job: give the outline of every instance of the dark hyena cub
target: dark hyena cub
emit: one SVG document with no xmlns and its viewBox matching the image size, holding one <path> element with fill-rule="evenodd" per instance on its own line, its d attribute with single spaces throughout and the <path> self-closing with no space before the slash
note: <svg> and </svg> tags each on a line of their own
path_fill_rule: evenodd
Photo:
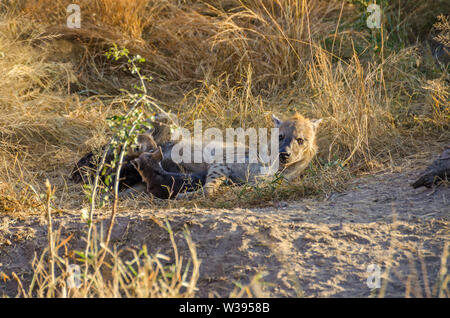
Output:
<svg viewBox="0 0 450 318">
<path fill-rule="evenodd" d="M 76 183 L 90 183 L 95 175 L 97 170 L 101 155 L 108 150 L 105 160 L 105 165 L 111 165 L 114 159 L 114 154 L 112 149 L 107 149 L 109 145 L 104 146 L 83 156 L 75 165 L 70 174 L 70 179 Z M 163 150 L 168 147 L 172 146 L 170 125 L 176 122 L 176 118 L 170 114 L 157 114 L 153 120 L 146 121 L 154 127 L 146 131 L 142 138 L 146 140 L 147 151 L 162 146 Z M 141 176 L 136 170 L 130 162 L 141 154 L 142 150 L 129 148 L 124 158 L 119 180 L 119 190 L 125 192 L 132 188 L 141 186 Z M 163 160 L 162 164 L 166 170 L 177 172 L 179 169 L 175 163 Z M 113 173 L 110 168 L 106 175 Z M 102 181 L 105 181 L 105 176 L 102 174 Z M 118 152 L 122 150 L 119 145 Z M 140 128 L 146 128 L 144 126 Z"/>
<path fill-rule="evenodd" d="M 174 198 L 181 192 L 188 192 L 195 191 L 202 187 L 205 183 L 206 177 L 206 172 L 194 173 L 189 174 L 177 172 L 169 172 L 163 169 L 161 162 L 163 158 L 161 149 L 159 147 L 151 152 L 143 152 L 138 158 L 131 161 L 131 162 L 141 176 L 147 187 L 147 192 L 161 199 L 167 199 Z"/>
</svg>

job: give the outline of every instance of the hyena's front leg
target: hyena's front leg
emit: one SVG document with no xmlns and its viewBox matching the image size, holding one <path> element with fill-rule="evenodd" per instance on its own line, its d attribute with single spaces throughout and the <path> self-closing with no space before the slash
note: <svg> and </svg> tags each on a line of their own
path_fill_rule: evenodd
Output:
<svg viewBox="0 0 450 318">
<path fill-rule="evenodd" d="M 230 176 L 231 169 L 225 164 L 212 164 L 208 170 L 208 174 L 207 175 L 205 184 L 203 189 L 206 196 L 210 196 L 217 192 L 217 189 L 221 186 L 219 185 L 223 184 Z"/>
<path fill-rule="evenodd" d="M 189 199 L 195 196 L 195 195 L 203 193 L 206 197 L 213 195 L 217 190 L 223 182 L 229 178 L 231 173 L 231 169 L 225 164 L 213 164 L 209 166 L 208 171 L 203 189 L 191 192 L 187 192 L 178 194 L 177 199 Z"/>
</svg>

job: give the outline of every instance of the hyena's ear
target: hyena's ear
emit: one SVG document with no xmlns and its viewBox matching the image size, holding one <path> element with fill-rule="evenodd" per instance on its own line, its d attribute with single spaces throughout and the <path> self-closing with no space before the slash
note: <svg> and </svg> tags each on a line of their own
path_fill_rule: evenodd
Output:
<svg viewBox="0 0 450 318">
<path fill-rule="evenodd" d="M 157 147 L 157 149 L 152 152 L 151 153 L 152 159 L 158 162 L 162 161 L 163 160 L 163 156 L 161 147 Z"/>
<path fill-rule="evenodd" d="M 132 159 L 131 163 L 135 169 L 139 171 L 140 169 L 140 162 L 139 158 L 137 158 L 133 160 Z"/>
<path fill-rule="evenodd" d="M 311 120 L 311 122 L 313 126 L 313 127 L 316 131 L 318 127 L 323 120 L 322 118 L 318 119 L 315 119 Z"/>
<path fill-rule="evenodd" d="M 173 124 L 178 125 L 178 119 L 176 115 L 172 113 L 158 113 L 153 116 L 153 118 L 154 122 L 158 123 L 169 124 Z"/>
<path fill-rule="evenodd" d="M 273 114 L 272 115 L 272 120 L 274 124 L 275 128 L 279 128 L 281 126 L 282 122 L 280 119 Z"/>
<path fill-rule="evenodd" d="M 152 137 L 150 135 L 146 134 L 142 134 L 138 135 L 137 139 L 139 146 L 139 150 L 142 152 L 146 152 L 150 150 L 154 149 L 158 147 L 156 143 Z"/>
</svg>

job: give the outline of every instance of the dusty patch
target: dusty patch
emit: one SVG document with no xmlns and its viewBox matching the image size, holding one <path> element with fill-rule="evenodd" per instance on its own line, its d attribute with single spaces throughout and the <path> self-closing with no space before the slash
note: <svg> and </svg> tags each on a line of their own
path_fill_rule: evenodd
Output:
<svg viewBox="0 0 450 318">
<path fill-rule="evenodd" d="M 385 275 L 389 267 L 386 296 L 394 297 L 435 295 L 434 287 L 441 267 L 441 258 L 445 243 L 450 241 L 449 220 L 450 189 L 445 187 L 434 189 L 413 189 L 408 185 L 417 175 L 414 169 L 406 169 L 401 172 L 388 172 L 355 180 L 349 190 L 343 193 L 334 193 L 324 200 L 310 198 L 297 202 L 278 203 L 278 208 L 250 209 L 196 209 L 123 211 L 119 216 L 111 241 L 119 247 L 139 247 L 145 244 L 153 251 L 171 251 L 167 232 L 156 223 L 167 218 L 175 231 L 179 249 L 188 255 L 182 232 L 185 225 L 190 228 L 201 262 L 198 296 L 228 296 L 235 287 L 235 282 L 248 283 L 254 274 L 262 271 L 266 272 L 262 296 L 289 297 L 297 296 L 316 297 L 370 297 L 371 291 L 366 285 L 368 264 L 378 264 Z M 37 216 L 23 221 L 0 215 L 0 272 L 10 275 L 14 271 L 28 283 L 32 273 L 30 263 L 35 253 L 39 254 L 47 243 L 45 222 Z M 56 217 L 55 227 L 62 226 L 64 235 L 74 234 L 72 249 L 80 249 L 83 245 L 81 238 L 86 226 L 80 219 L 79 215 L 65 215 Z M 18 289 L 13 281 L 0 281 L 0 294 L 15 296 Z M 104 215 L 101 219 L 106 220 L 109 215 Z"/>
</svg>

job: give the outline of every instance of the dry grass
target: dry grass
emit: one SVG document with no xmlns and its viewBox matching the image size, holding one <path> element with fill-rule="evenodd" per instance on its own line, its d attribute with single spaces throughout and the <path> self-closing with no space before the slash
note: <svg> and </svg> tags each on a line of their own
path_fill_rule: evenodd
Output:
<svg viewBox="0 0 450 318">
<path fill-rule="evenodd" d="M 203 2 L 177 1 L 80 1 L 83 27 L 79 30 L 64 29 L 67 1 L 30 1 L 10 1 L 3 7 L 0 43 L 0 65 L 4 84 L 0 89 L 0 108 L 3 114 L 0 119 L 2 188 L 7 202 L 19 202 L 19 193 L 26 192 L 31 196 L 41 192 L 43 182 L 47 177 L 56 188 L 64 209 L 78 207 L 85 197 L 81 189 L 66 181 L 67 172 L 80 155 L 104 143 L 107 132 L 105 117 L 126 111 L 128 100 L 120 95 L 120 89 L 131 89 L 138 80 L 123 70 L 123 64 L 106 60 L 103 53 L 115 42 L 147 58 L 141 72 L 154 78 L 149 85 L 149 93 L 158 98 L 162 107 L 178 114 L 184 126 L 191 127 L 193 119 L 205 119 L 206 126 L 227 127 L 270 126 L 270 112 L 287 115 L 297 112 L 325 120 L 319 135 L 319 157 L 307 178 L 314 179 L 309 190 L 300 193 L 318 193 L 330 188 L 328 181 L 345 183 L 349 175 L 381 168 L 397 159 L 423 149 L 424 145 L 448 138 L 449 119 L 447 70 L 438 68 L 426 50 L 413 43 L 405 48 L 388 49 L 387 44 L 393 35 L 386 32 L 386 45 L 380 53 L 371 48 L 373 34 L 355 25 L 355 19 L 360 13 L 357 6 L 336 1 L 261 1 L 209 1 Z M 326 177 L 324 166 L 338 164 L 345 168 L 331 178 Z M 297 193 L 306 181 L 289 189 L 282 185 L 283 192 Z M 400 11 L 403 18 L 401 26 L 408 23 L 408 11 Z M 419 5 L 409 9 L 414 13 L 424 9 Z M 25 204 L 17 207 L 17 211 L 28 210 Z M 334 43 L 328 49 L 327 40 Z"/>
<path fill-rule="evenodd" d="M 68 247 L 73 235 L 64 238 L 60 231 L 51 234 L 54 243 L 49 243 L 49 248 L 45 249 L 39 257 L 35 256 L 32 264 L 33 270 L 33 276 L 29 285 L 24 285 L 14 273 L 12 275 L 18 283 L 18 297 L 36 297 L 81 298 L 94 297 L 103 298 L 134 297 L 144 298 L 175 297 L 194 297 L 199 273 L 200 262 L 197 258 L 196 249 L 188 231 L 184 232 L 191 258 L 186 261 L 179 254 L 170 226 L 166 229 L 173 244 L 173 258 L 160 253 L 150 254 L 145 246 L 138 250 L 129 248 L 121 250 L 104 248 L 101 229 L 96 228 L 91 239 L 91 248 L 86 256 L 82 251 L 73 251 Z M 50 246 L 53 247 L 54 252 L 50 254 Z M 101 256 L 106 252 L 106 258 Z"/>
<path fill-rule="evenodd" d="M 415 34 L 425 35 L 424 27 L 433 23 L 446 4 L 438 2 L 432 11 L 424 0 L 403 6 L 393 5 L 383 36 L 357 25 L 361 9 L 348 1 L 276 0 L 219 0 L 197 1 L 106 0 L 78 1 L 82 11 L 82 28 L 76 31 L 65 28 L 67 0 L 9 0 L 0 5 L 0 72 L 2 76 L 0 93 L 0 212 L 23 216 L 32 213 L 42 213 L 44 182 L 47 177 L 57 189 L 52 207 L 58 211 L 78 209 L 87 204 L 83 190 L 66 179 L 69 171 L 80 156 L 104 143 L 108 132 L 105 117 L 127 111 L 127 99 L 120 95 L 120 89 L 130 90 L 138 79 L 125 72 L 121 63 L 108 61 L 103 54 L 113 43 L 126 47 L 134 54 L 141 54 L 147 61 L 142 67 L 143 74 L 154 77 L 148 89 L 164 108 L 179 115 L 182 125 L 190 128 L 193 119 L 201 118 L 211 126 L 230 127 L 271 126 L 269 113 L 287 115 L 297 112 L 326 120 L 319 133 L 319 155 L 301 181 L 290 184 L 273 184 L 242 188 L 225 187 L 216 198 L 185 203 L 143 199 L 129 204 L 228 206 L 266 205 L 280 200 L 297 199 L 303 196 L 342 189 L 352 176 L 385 168 L 404 156 L 423 151 L 449 139 L 450 123 L 448 71 L 436 64 L 426 48 L 416 41 Z M 111 252 L 111 256 L 120 264 L 118 254 Z M 380 46 L 373 50 L 374 40 Z M 121 292 L 116 288 L 111 296 Z"/>
</svg>

